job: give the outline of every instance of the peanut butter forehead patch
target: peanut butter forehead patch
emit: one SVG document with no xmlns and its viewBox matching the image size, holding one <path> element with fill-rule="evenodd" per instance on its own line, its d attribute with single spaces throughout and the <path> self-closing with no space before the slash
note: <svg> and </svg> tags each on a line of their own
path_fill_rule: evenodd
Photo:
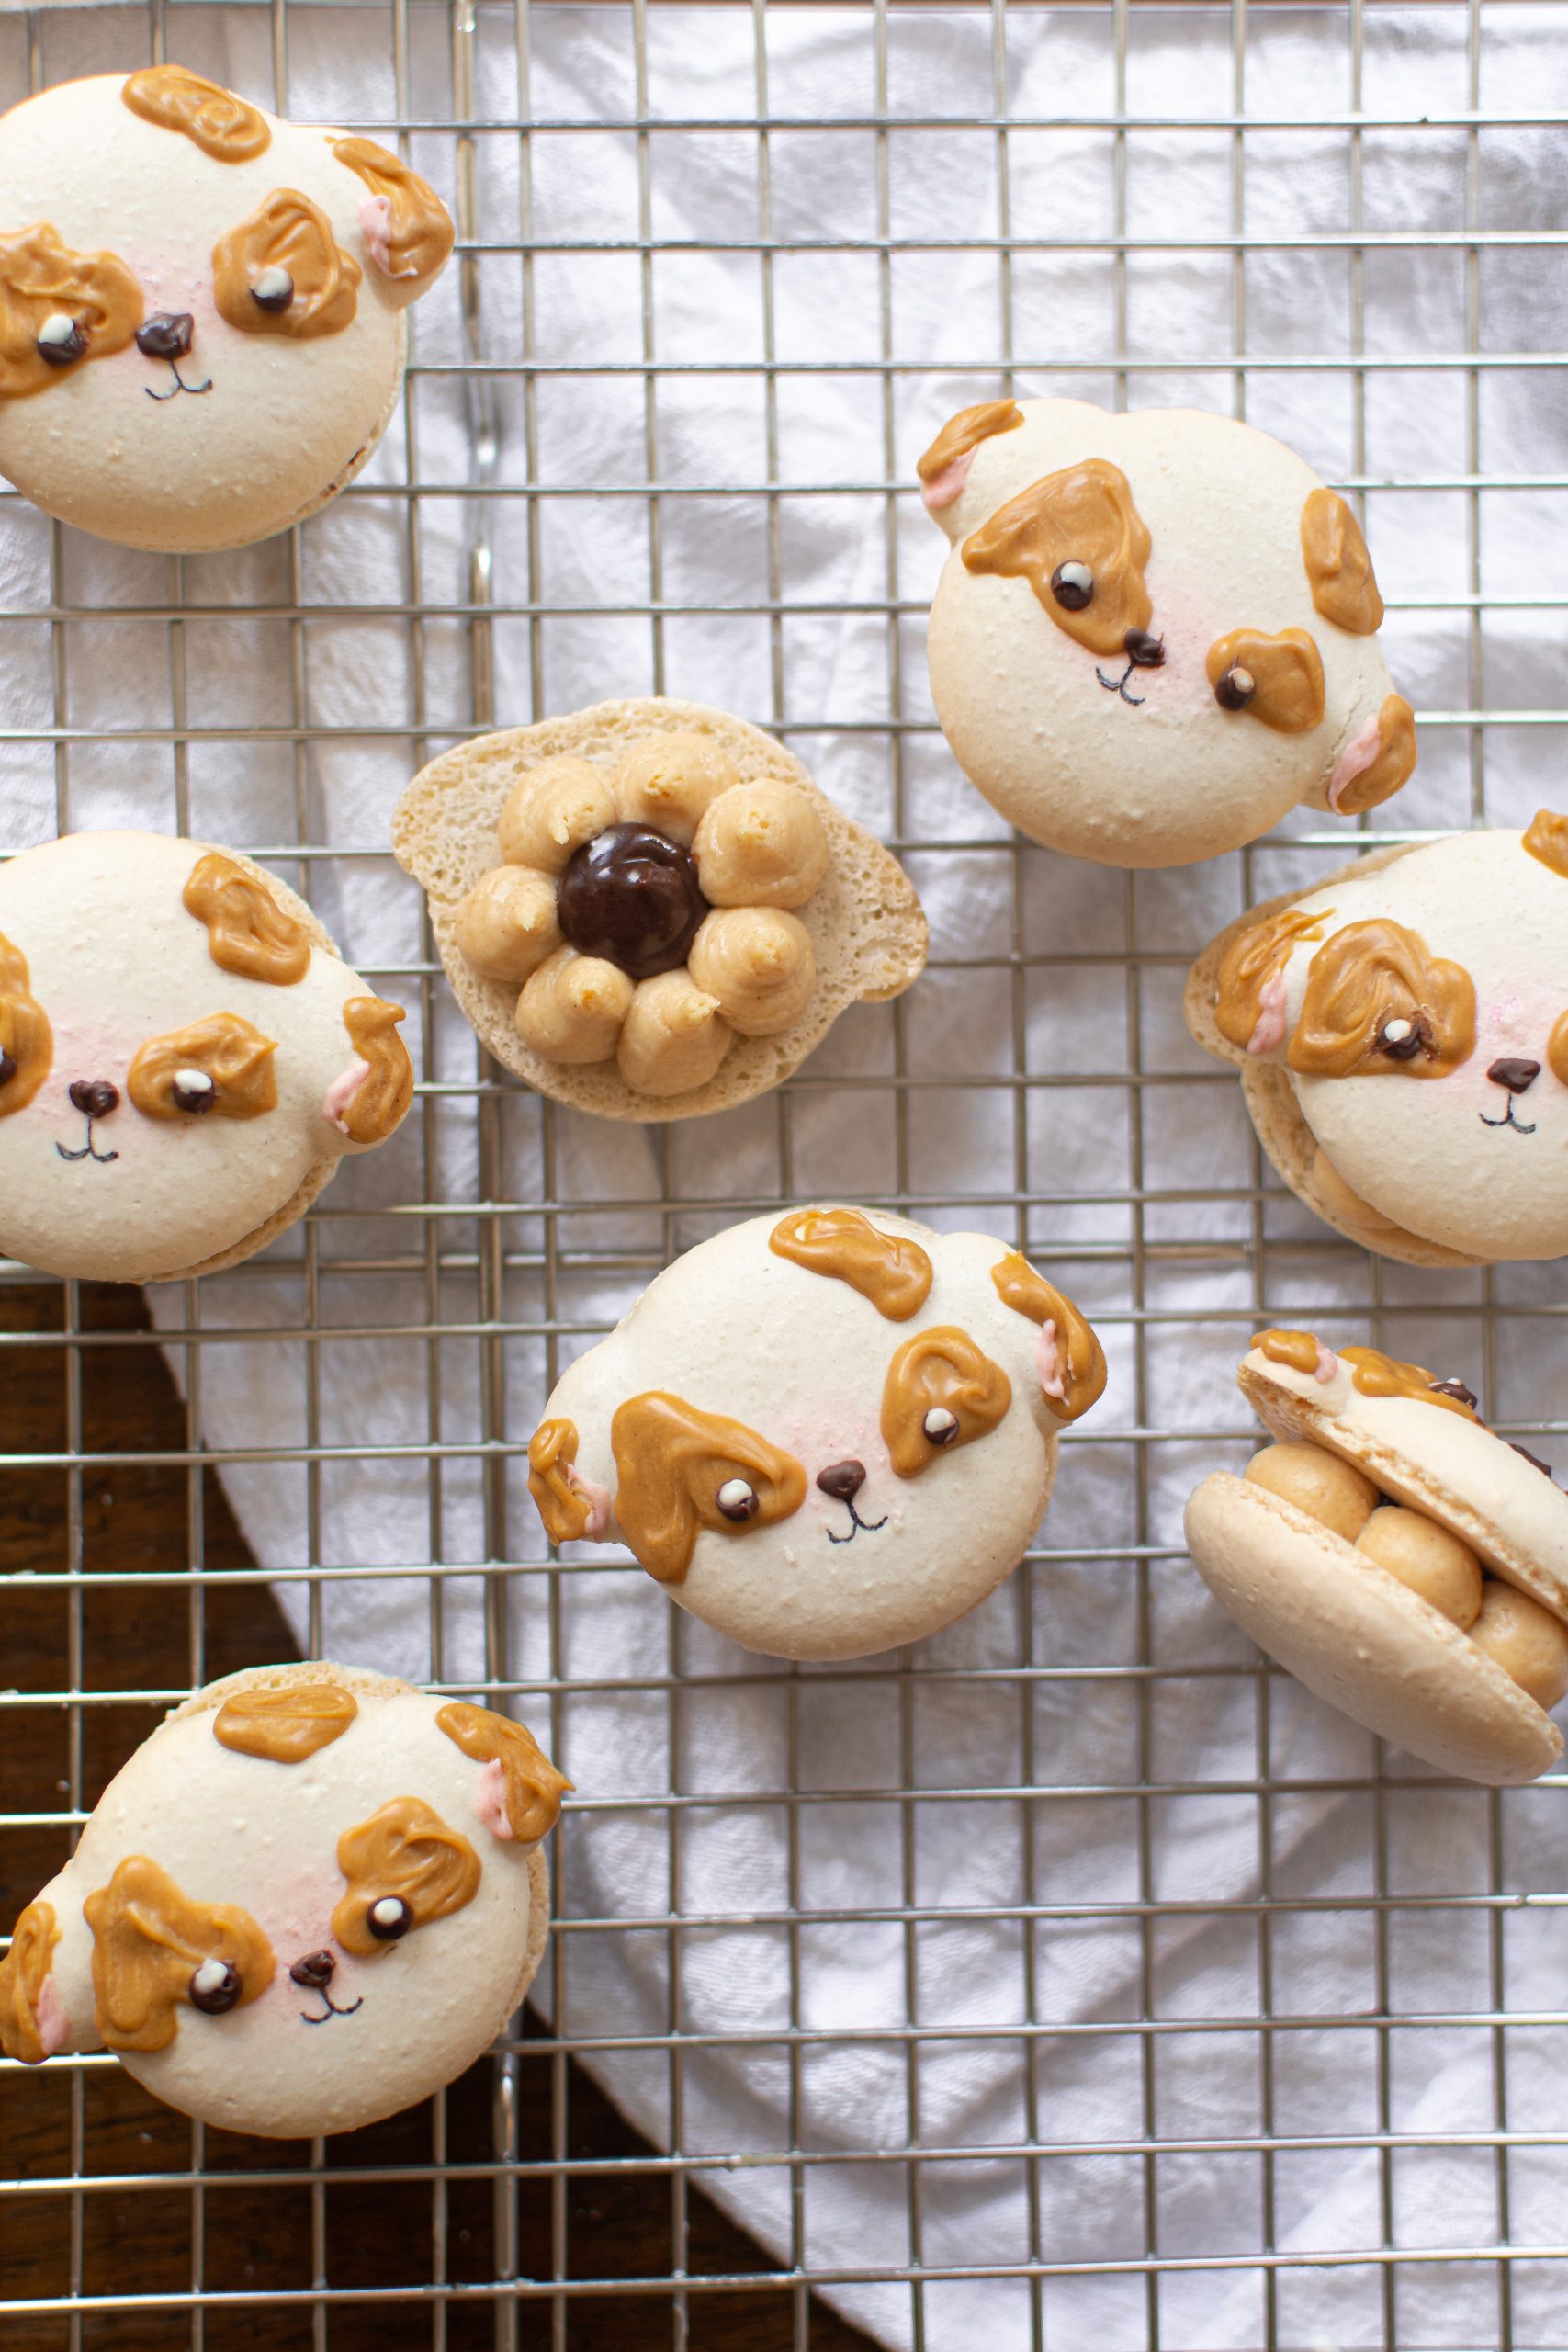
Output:
<svg viewBox="0 0 1568 2352">
<path fill-rule="evenodd" d="M 929 1256 L 917 1242 L 877 1227 L 863 1212 L 853 1208 L 802 1209 L 783 1219 L 770 1234 L 770 1251 L 814 1273 L 841 1282 L 868 1300 L 887 1320 L 904 1321 L 919 1310 L 931 1288 L 932 1268 Z"/>
<path fill-rule="evenodd" d="M 350 1690 L 323 1681 L 238 1691 L 224 1702 L 213 1722 L 216 1741 L 231 1751 L 279 1764 L 301 1763 L 343 1736 L 357 1717 L 357 1703 Z"/>
<path fill-rule="evenodd" d="M 1053 622 L 1077 641 L 1100 656 L 1121 653 L 1129 630 L 1147 630 L 1153 609 L 1144 575 L 1152 548 L 1151 535 L 1137 511 L 1126 475 L 1107 459 L 1089 458 L 1031 484 L 998 509 L 962 546 L 962 560 L 970 572 L 1024 578 Z M 1055 577 L 1062 566 L 1072 567 L 1070 580 L 1058 582 Z"/>
<path fill-rule="evenodd" d="M 214 160 L 226 163 L 241 163 L 265 152 L 272 141 L 270 128 L 259 110 L 238 95 L 179 65 L 164 63 L 131 74 L 121 87 L 121 100 L 129 109 L 154 126 L 181 133 Z"/>
</svg>

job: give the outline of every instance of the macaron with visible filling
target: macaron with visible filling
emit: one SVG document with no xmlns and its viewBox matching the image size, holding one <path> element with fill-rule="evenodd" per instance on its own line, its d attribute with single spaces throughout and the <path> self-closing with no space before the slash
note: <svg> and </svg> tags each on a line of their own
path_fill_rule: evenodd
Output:
<svg viewBox="0 0 1568 2352">
<path fill-rule="evenodd" d="M 1564 1740 L 1550 1713 L 1568 1692 L 1568 1498 L 1540 1464 L 1486 1428 L 1465 1385 L 1361 1346 L 1334 1352 L 1307 1332 L 1272 1329 L 1258 1335 L 1238 1369 L 1239 1385 L 1273 1439 L 1239 1476 L 1214 1471 L 1194 1490 L 1184 1514 L 1189 1551 L 1212 1592 L 1260 1647 L 1330 1705 L 1441 1770 L 1489 1785 L 1522 1784 L 1558 1764 Z"/>
</svg>

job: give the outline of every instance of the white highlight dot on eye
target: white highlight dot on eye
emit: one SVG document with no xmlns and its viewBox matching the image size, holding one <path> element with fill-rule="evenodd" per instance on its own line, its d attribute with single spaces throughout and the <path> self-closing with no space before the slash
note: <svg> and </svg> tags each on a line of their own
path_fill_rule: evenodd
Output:
<svg viewBox="0 0 1568 2352">
<path fill-rule="evenodd" d="M 725 1518 L 737 1521 L 743 1521 L 754 1517 L 759 1508 L 758 1498 L 752 1487 L 745 1480 L 736 1477 L 725 1481 L 718 1488 L 715 1498 L 717 1508 Z"/>
<path fill-rule="evenodd" d="M 70 314 L 62 311 L 49 314 L 39 332 L 37 342 L 62 345 L 70 342 L 76 331 L 75 322 Z"/>
<path fill-rule="evenodd" d="M 951 1443 L 957 1434 L 959 1426 L 957 1417 L 949 1408 L 933 1408 L 924 1415 L 922 1425 L 925 1435 L 931 1442 L 941 1446 Z"/>
<path fill-rule="evenodd" d="M 209 1958 L 199 1964 L 193 1976 L 191 1988 L 197 1993 L 209 1996 L 223 1989 L 227 1980 L 228 1972 L 225 1964 L 215 1959 Z"/>
<path fill-rule="evenodd" d="M 1395 1019 L 1386 1023 L 1383 1032 L 1385 1041 L 1391 1043 L 1401 1043 L 1412 1034 L 1412 1023 L 1406 1019 Z"/>
</svg>

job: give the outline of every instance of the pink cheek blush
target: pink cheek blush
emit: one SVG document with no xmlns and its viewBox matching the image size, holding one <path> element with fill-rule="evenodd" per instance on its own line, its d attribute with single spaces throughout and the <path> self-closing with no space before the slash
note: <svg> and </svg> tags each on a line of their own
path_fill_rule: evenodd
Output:
<svg viewBox="0 0 1568 2352">
<path fill-rule="evenodd" d="M 507 1811 L 505 1773 L 500 1761 L 492 1759 L 482 1768 L 476 1792 L 475 1812 L 479 1822 L 500 1841 L 512 1841 L 513 1833 Z"/>
<path fill-rule="evenodd" d="M 1284 974 L 1278 974 L 1265 981 L 1260 990 L 1258 1015 L 1246 1049 L 1249 1057 L 1275 1050 L 1283 1043 L 1286 1026 L 1287 991 Z"/>
<path fill-rule="evenodd" d="M 412 277 L 418 273 L 412 268 L 399 272 L 392 268 L 389 249 L 390 229 L 390 204 L 386 196 L 374 196 L 367 198 L 359 207 L 359 221 L 370 260 L 382 275 L 391 279 Z"/>
<path fill-rule="evenodd" d="M 563 1474 L 570 1490 L 589 1505 L 589 1517 L 581 1540 L 601 1540 L 608 1530 L 612 1499 L 606 1487 L 583 1476 L 572 1464 L 562 1464 Z"/>
<path fill-rule="evenodd" d="M 358 1059 L 330 1083 L 323 1098 L 322 1108 L 327 1120 L 344 1133 L 347 1134 L 346 1114 L 360 1086 L 369 1075 L 369 1065 Z"/>
<path fill-rule="evenodd" d="M 36 2021 L 39 2041 L 46 2054 L 52 2056 L 64 2049 L 68 2040 L 68 2027 L 63 2007 L 52 1973 L 43 1979 L 37 2002 Z"/>
<path fill-rule="evenodd" d="M 1035 1351 L 1037 1371 L 1042 1391 L 1046 1396 L 1060 1400 L 1066 1396 L 1055 1320 L 1048 1317 L 1040 1328 L 1037 1335 Z"/>
</svg>

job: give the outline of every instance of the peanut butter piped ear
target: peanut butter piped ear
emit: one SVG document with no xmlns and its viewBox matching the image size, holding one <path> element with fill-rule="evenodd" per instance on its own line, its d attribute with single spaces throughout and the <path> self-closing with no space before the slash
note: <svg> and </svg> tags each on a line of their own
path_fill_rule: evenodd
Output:
<svg viewBox="0 0 1568 2352">
<path fill-rule="evenodd" d="M 366 184 L 376 216 L 362 219 L 372 260 L 391 279 L 423 292 L 444 266 L 455 243 L 455 226 L 446 208 L 428 183 L 398 156 L 370 140 L 355 136 L 333 140 L 333 155 Z"/>
<path fill-rule="evenodd" d="M 1366 543 L 1354 513 L 1340 495 L 1321 485 L 1309 494 L 1303 506 L 1300 526 L 1303 557 L 1314 608 L 1332 623 L 1354 635 L 1372 635 L 1381 625 L 1385 611 Z"/>
<path fill-rule="evenodd" d="M 40 2064 L 48 2054 L 40 2029 L 39 2013 L 44 1983 L 51 1972 L 53 1950 L 61 1936 L 52 1905 L 37 1899 L 27 1906 L 17 1921 L 7 1956 L 0 1965 L 0 2049 L 9 2057 L 28 2064 Z"/>
<path fill-rule="evenodd" d="M 49 1074 L 52 1059 L 52 1031 L 46 1013 L 31 993 L 27 959 L 9 940 L 0 933 L 0 1118 L 22 1109 L 32 1100 Z"/>
<path fill-rule="evenodd" d="M 1047 1282 L 1020 1252 L 1012 1252 L 991 1266 L 991 1278 L 1000 1299 L 1006 1305 L 1053 1335 L 1048 1385 L 1046 1365 L 1042 1364 L 1042 1387 L 1047 1408 L 1059 1420 L 1075 1421 L 1096 1403 L 1106 1386 L 1107 1364 L 1098 1336 L 1077 1305 Z"/>
<path fill-rule="evenodd" d="M 525 1726 L 496 1713 L 467 1702 L 454 1702 L 442 1707 L 436 1716 L 437 1726 L 468 1758 L 484 1765 L 498 1764 L 504 1782 L 506 1821 L 513 1838 L 522 1843 L 536 1843 L 553 1828 L 558 1817 L 562 1796 L 574 1786 L 554 1765 Z"/>
<path fill-rule="evenodd" d="M 1568 877 L 1568 817 L 1544 808 L 1537 812 L 1522 837 L 1522 846 L 1529 854 L 1559 876 Z"/>
<path fill-rule="evenodd" d="M 413 1092 L 413 1066 L 396 1027 L 405 1017 L 404 1008 L 368 994 L 345 1001 L 343 1011 L 345 1028 L 356 1054 L 367 1064 L 367 1073 L 351 1099 L 342 1122 L 351 1141 L 363 1145 L 380 1143 L 395 1130 L 408 1111 Z"/>
</svg>

